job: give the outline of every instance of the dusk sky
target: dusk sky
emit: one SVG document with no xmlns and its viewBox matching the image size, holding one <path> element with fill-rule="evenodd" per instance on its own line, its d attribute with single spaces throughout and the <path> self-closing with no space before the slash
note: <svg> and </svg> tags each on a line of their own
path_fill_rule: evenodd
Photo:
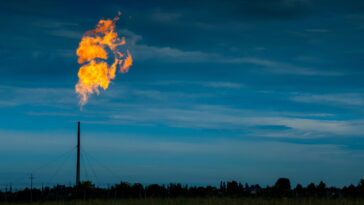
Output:
<svg viewBox="0 0 364 205">
<path fill-rule="evenodd" d="M 75 180 L 77 121 L 81 121 L 81 135 L 83 156 L 81 180 L 91 180 L 98 185 L 113 184 L 121 181 L 163 184 L 173 182 L 196 185 L 216 185 L 222 180 L 237 180 L 248 184 L 272 185 L 280 177 L 288 177 L 293 185 L 324 181 L 329 186 L 341 186 L 358 183 L 364 176 L 364 0 L 333 0 L 177 1 L 40 1 L 1 1 L 0 6 L 0 114 L 0 190 L 6 185 L 23 186 L 29 184 L 29 174 L 33 172 L 35 185 L 62 183 L 73 184 Z M 134 62 L 127 73 L 118 73 L 106 91 L 101 89 L 99 95 L 92 95 L 81 111 L 79 104 L 79 97 L 75 92 L 79 67 L 76 51 L 82 37 L 86 31 L 94 29 L 99 19 L 113 19 L 119 11 L 123 12 L 116 24 L 116 30 L 120 36 L 124 36 Z"/>
</svg>

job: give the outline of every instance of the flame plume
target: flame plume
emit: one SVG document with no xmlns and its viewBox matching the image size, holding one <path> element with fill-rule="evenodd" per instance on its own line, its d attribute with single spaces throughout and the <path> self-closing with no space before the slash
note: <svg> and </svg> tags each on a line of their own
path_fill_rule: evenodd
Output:
<svg viewBox="0 0 364 205">
<path fill-rule="evenodd" d="M 128 72 L 129 68 L 132 64 L 133 61 L 130 53 L 127 49 L 125 54 L 118 50 L 121 46 L 125 45 L 125 37 L 119 38 L 117 33 L 115 31 L 115 24 L 119 17 L 116 17 L 112 20 L 109 19 L 105 20 L 101 19 L 94 30 L 87 31 L 82 38 L 76 53 L 78 57 L 78 63 L 82 65 L 79 70 L 78 74 L 79 80 L 75 87 L 75 91 L 80 97 L 80 106 L 86 105 L 89 96 L 95 93 L 99 96 L 99 86 L 105 90 L 107 89 L 111 80 L 115 78 L 115 74 L 117 69 L 122 73 Z M 108 64 L 107 60 L 110 61 L 109 56 L 113 56 L 113 62 Z M 117 14 L 121 15 L 121 11 Z"/>
</svg>

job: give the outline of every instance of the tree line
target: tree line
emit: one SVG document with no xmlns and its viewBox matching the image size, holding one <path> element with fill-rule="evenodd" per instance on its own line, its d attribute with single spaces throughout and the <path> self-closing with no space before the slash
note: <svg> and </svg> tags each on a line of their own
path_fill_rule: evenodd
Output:
<svg viewBox="0 0 364 205">
<path fill-rule="evenodd" d="M 66 200 L 79 199 L 116 199 L 123 198 L 172 197 L 251 197 L 274 198 L 283 198 L 281 197 L 291 198 L 364 198 L 364 178 L 356 185 L 352 185 L 341 188 L 333 187 L 327 187 L 323 181 L 318 184 L 311 183 L 305 187 L 299 184 L 292 189 L 289 178 L 279 178 L 273 186 L 268 186 L 264 188 L 258 185 L 243 184 L 236 181 L 221 182 L 218 187 L 210 186 L 190 186 L 177 183 L 173 183 L 166 185 L 153 184 L 145 186 L 139 183 L 132 184 L 125 182 L 120 183 L 107 188 L 97 187 L 89 181 L 85 181 L 76 186 L 57 185 L 52 187 L 46 187 L 31 189 L 27 188 L 17 191 L 13 191 L 11 187 L 6 188 L 5 191 L 0 191 L 0 202 L 13 202 L 36 201 Z"/>
</svg>

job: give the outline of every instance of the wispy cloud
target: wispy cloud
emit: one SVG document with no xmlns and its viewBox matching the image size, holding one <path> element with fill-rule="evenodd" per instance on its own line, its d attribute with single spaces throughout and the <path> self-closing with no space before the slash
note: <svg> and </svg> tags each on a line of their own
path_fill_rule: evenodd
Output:
<svg viewBox="0 0 364 205">
<path fill-rule="evenodd" d="M 148 15 L 148 19 L 149 18 L 153 21 L 157 23 L 174 23 L 182 17 L 182 13 L 178 12 L 166 11 L 159 9 L 161 8 L 156 8 Z"/>
<path fill-rule="evenodd" d="M 317 69 L 302 67 L 286 63 L 279 62 L 260 58 L 256 58 L 244 57 L 242 58 L 236 58 L 226 59 L 222 62 L 240 64 L 250 64 L 264 67 L 266 72 L 280 74 L 306 75 L 309 76 L 339 76 L 343 75 L 343 73 L 334 71 L 325 71 Z"/>
<path fill-rule="evenodd" d="M 153 82 L 150 84 L 157 85 L 180 85 L 187 86 L 185 85 L 199 86 L 217 88 L 240 88 L 244 87 L 244 85 L 240 83 L 229 82 L 223 81 L 159 81 L 157 82 Z"/>
<path fill-rule="evenodd" d="M 135 59 L 142 60 L 152 60 L 176 62 L 206 62 L 209 60 L 213 59 L 213 56 L 218 59 L 219 55 L 215 54 L 209 54 L 199 51 L 184 51 L 176 48 L 166 47 L 162 47 L 143 45 L 138 45 L 138 44 L 131 48 L 135 57 Z"/>
<path fill-rule="evenodd" d="M 327 33 L 330 31 L 326 29 L 307 29 L 304 31 L 311 33 Z"/>
<path fill-rule="evenodd" d="M 51 34 L 55 36 L 66 38 L 77 39 L 81 39 L 81 38 L 83 34 L 82 32 L 77 31 L 69 29 L 57 29 L 50 31 Z"/>
<path fill-rule="evenodd" d="M 248 130 L 251 134 L 259 136 L 259 128 L 257 131 L 257 126 L 282 126 L 288 128 L 290 132 L 280 133 L 279 136 L 293 138 L 317 138 L 337 136 L 363 136 L 364 134 L 361 128 L 364 124 L 364 122 L 359 120 L 339 120 L 313 119 L 306 115 L 304 119 L 302 115 L 295 116 L 293 112 L 289 117 L 287 113 L 271 112 L 267 112 L 252 110 L 237 109 L 220 106 L 213 106 L 209 105 L 201 106 L 195 106 L 187 109 L 169 108 L 165 108 L 150 106 L 147 108 L 137 105 L 129 105 L 129 111 L 125 112 L 125 108 L 108 114 L 110 118 L 110 123 L 124 123 L 126 122 L 134 124 L 143 123 L 158 124 L 160 123 L 175 127 L 193 128 L 202 129 Z M 277 133 L 272 133 L 272 137 L 278 137 Z M 311 117 L 318 118 L 314 114 Z M 132 110 L 138 110 L 136 113 Z M 326 117 L 325 114 L 320 117 Z"/>
<path fill-rule="evenodd" d="M 249 64 L 257 66 L 261 66 L 265 72 L 269 73 L 284 74 L 295 75 L 318 76 L 340 76 L 344 74 L 337 71 L 332 71 L 299 66 L 283 62 L 272 61 L 272 60 L 262 58 L 242 57 L 225 56 L 221 54 L 217 53 L 208 53 L 200 51 L 184 51 L 176 48 L 166 47 L 162 47 L 143 45 L 138 45 L 138 44 L 134 46 L 133 45 L 132 49 L 136 59 L 143 61 L 144 60 L 151 60 L 171 62 L 183 62 L 187 63 L 198 62 L 205 62 L 223 64 L 229 65 L 230 64 Z"/>
<path fill-rule="evenodd" d="M 217 88 L 241 88 L 245 86 L 243 85 L 238 83 L 224 82 L 207 82 L 202 84 L 204 85 L 202 86 Z"/>
<path fill-rule="evenodd" d="M 4 86 L 0 86 L 0 91 L 6 93 L 0 101 L 0 106 L 8 106 L 31 105 L 39 105 L 55 107 L 60 107 L 72 104 L 77 103 L 76 95 L 74 93 L 73 89 L 57 88 L 28 88 L 20 87 Z"/>
<path fill-rule="evenodd" d="M 199 129 L 249 130 L 252 135 L 256 134 L 258 136 L 261 134 L 257 126 L 282 126 L 290 130 L 279 134 L 275 133 L 271 133 L 271 137 L 310 138 L 317 138 L 335 136 L 364 136 L 363 129 L 364 121 L 358 120 L 339 120 L 327 113 L 320 113 L 280 112 L 276 112 L 253 109 L 246 109 L 234 108 L 227 106 L 208 104 L 186 104 L 186 99 L 192 100 L 212 98 L 217 97 L 208 92 L 204 93 L 192 93 L 184 92 L 164 91 L 149 89 L 133 89 L 126 87 L 110 89 L 110 92 L 105 93 L 104 97 L 100 97 L 90 101 L 90 106 L 98 106 L 102 105 L 103 109 L 99 111 L 85 108 L 83 115 L 89 116 L 89 123 L 100 123 L 99 120 L 94 120 L 93 117 L 102 116 L 108 120 L 101 123 L 121 124 L 146 125 L 164 124 L 168 126 Z M 30 105 L 35 106 L 40 105 L 58 108 L 77 109 L 77 97 L 72 89 L 28 88 L 1 87 L 1 92 L 9 92 L 8 97 L 1 100 L 0 105 L 4 107 L 7 106 Z M 325 97 L 302 98 L 296 98 L 292 100 L 307 102 L 320 102 L 324 101 L 338 103 L 345 103 L 351 105 L 362 105 L 361 99 L 351 100 L 346 96 L 338 96 L 342 98 Z M 209 86 L 213 88 L 219 87 L 233 89 L 241 88 L 239 84 L 234 84 L 218 82 L 199 82 L 203 86 Z M 42 112 L 28 112 L 29 115 L 35 115 L 70 116 L 70 112 L 60 111 Z M 124 100 L 121 103 L 119 96 L 123 96 Z"/>
<path fill-rule="evenodd" d="M 364 95 L 357 93 L 341 93 L 337 94 L 303 94 L 291 97 L 291 100 L 298 102 L 309 103 L 325 104 L 330 103 L 328 104 L 345 105 L 349 105 L 364 106 Z"/>
</svg>

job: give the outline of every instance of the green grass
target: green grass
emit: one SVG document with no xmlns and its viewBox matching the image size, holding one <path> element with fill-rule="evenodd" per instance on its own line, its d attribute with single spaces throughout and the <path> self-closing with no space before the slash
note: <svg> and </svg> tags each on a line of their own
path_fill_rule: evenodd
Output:
<svg viewBox="0 0 364 205">
<path fill-rule="evenodd" d="M 165 198 L 161 199 L 157 198 L 141 199 L 131 199 L 109 200 L 99 200 L 77 201 L 63 201 L 43 202 L 31 203 L 33 205 L 99 205 L 186 205 L 251 205 L 364 205 L 364 200 L 335 199 L 274 199 L 270 200 L 266 199 L 262 199 L 228 198 L 213 198 Z M 16 203 L 16 205 L 30 205 L 30 203 L 20 203 Z M 6 203 L 0 203 L 0 205 L 5 205 Z M 7 203 L 7 205 L 11 204 L 13 203 Z"/>
</svg>

